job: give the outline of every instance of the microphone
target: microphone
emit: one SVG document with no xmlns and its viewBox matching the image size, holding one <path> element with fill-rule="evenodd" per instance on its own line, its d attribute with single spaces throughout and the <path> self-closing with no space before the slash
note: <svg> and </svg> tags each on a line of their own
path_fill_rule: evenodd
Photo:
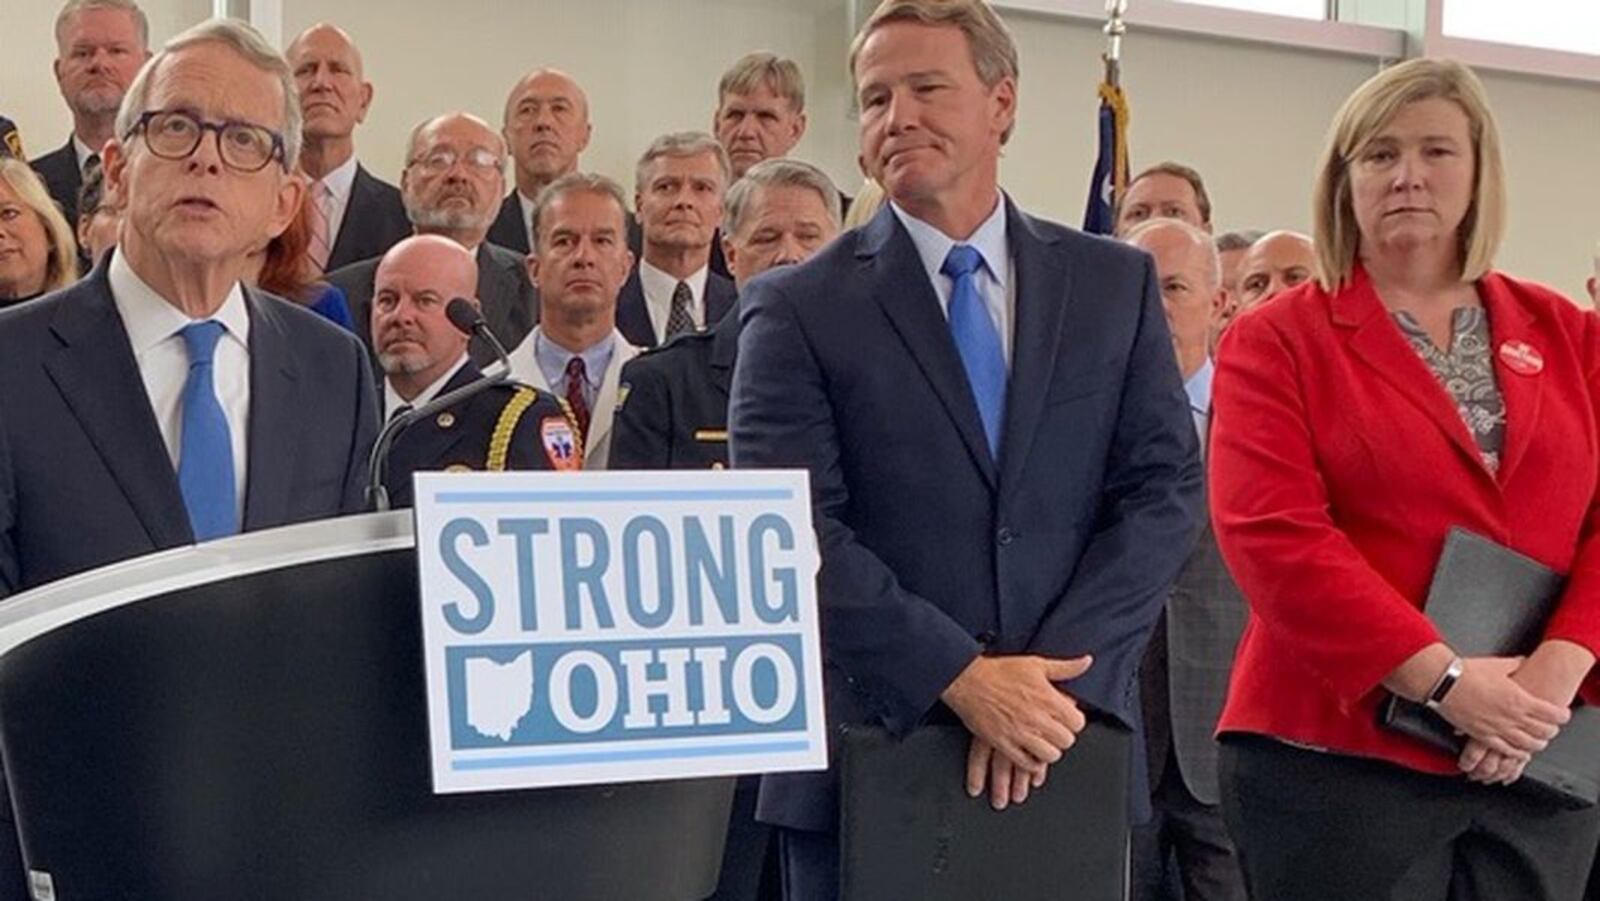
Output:
<svg viewBox="0 0 1600 901">
<path fill-rule="evenodd" d="M 416 422 L 429 417 L 509 379 L 511 368 L 509 354 L 487 324 L 475 304 L 458 296 L 446 305 L 446 316 L 457 329 L 470 336 L 477 336 L 485 340 L 498 356 L 498 368 L 481 374 L 477 379 L 390 419 L 380 433 L 369 456 L 368 466 L 369 472 L 366 496 L 368 504 L 376 513 L 390 510 L 388 493 L 384 483 L 390 451 L 394 442 L 402 432 Z"/>
</svg>

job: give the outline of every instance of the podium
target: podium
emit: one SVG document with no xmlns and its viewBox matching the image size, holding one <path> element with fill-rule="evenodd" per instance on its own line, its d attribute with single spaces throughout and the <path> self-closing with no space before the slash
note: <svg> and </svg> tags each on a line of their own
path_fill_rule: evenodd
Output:
<svg viewBox="0 0 1600 901">
<path fill-rule="evenodd" d="M 26 862 L 60 899 L 264 899 L 306 901 L 481 899 L 700 899 L 715 889 L 735 780 L 728 778 L 436 796 L 431 787 L 420 612 L 409 510 L 303 524 L 155 554 L 47 585 L 0 604 L 0 744 Z"/>
</svg>

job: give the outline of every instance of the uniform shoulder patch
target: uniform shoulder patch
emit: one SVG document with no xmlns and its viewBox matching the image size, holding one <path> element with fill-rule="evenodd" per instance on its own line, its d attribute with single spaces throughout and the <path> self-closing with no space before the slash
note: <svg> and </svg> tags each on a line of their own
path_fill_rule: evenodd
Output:
<svg viewBox="0 0 1600 901">
<path fill-rule="evenodd" d="M 548 460 L 554 469 L 560 471 L 575 471 L 582 468 L 583 458 L 581 446 L 578 441 L 577 431 L 565 416 L 547 416 L 540 421 L 540 438 Z"/>
</svg>

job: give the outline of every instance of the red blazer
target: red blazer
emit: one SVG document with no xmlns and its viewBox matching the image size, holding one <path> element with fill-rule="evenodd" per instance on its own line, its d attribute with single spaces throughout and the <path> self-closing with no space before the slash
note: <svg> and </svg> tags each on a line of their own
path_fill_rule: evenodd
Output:
<svg viewBox="0 0 1600 901">
<path fill-rule="evenodd" d="M 1394 323 L 1359 267 L 1349 285 L 1332 295 L 1308 283 L 1243 316 L 1230 328 L 1217 357 L 1208 466 L 1212 516 L 1220 548 L 1251 609 L 1218 731 L 1260 733 L 1439 773 L 1457 773 L 1453 758 L 1376 726 L 1381 679 L 1439 636 L 1420 610 L 1447 531 L 1457 524 L 1499 541 L 1569 575 L 1568 585 L 1546 633 L 1600 651 L 1600 411 L 1600 319 L 1545 288 L 1492 272 L 1477 284 L 1489 321 L 1497 380 L 1506 404 L 1507 428 L 1498 475 L 1489 473 L 1452 399 Z M 1509 365 L 1500 349 L 1533 347 L 1543 366 Z M 1584 695 L 1597 699 L 1592 676 Z"/>
</svg>

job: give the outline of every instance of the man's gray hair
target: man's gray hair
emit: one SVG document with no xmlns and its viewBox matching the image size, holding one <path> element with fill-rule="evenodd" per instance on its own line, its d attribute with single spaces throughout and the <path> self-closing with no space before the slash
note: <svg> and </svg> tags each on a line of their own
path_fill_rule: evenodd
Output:
<svg viewBox="0 0 1600 901">
<path fill-rule="evenodd" d="M 618 240 L 626 242 L 626 222 L 628 207 L 624 189 L 613 179 L 597 173 L 579 172 L 570 173 L 555 180 L 540 191 L 535 200 L 530 219 L 530 253 L 537 253 L 541 219 L 547 208 L 563 195 L 581 192 L 608 197 L 616 202 L 619 211 L 619 217 L 623 224 L 624 233 L 617 235 Z"/>
<path fill-rule="evenodd" d="M 748 217 L 754 212 L 755 201 L 763 189 L 774 187 L 791 187 L 809 189 L 817 193 L 821 199 L 829 219 L 836 228 L 840 223 L 840 194 L 827 175 L 811 164 L 796 160 L 778 158 L 766 160 L 750 168 L 727 192 L 724 202 L 724 233 L 733 236 L 740 235 Z"/>
<path fill-rule="evenodd" d="M 1216 236 L 1214 241 L 1216 249 L 1219 253 L 1224 253 L 1250 249 L 1252 245 L 1263 237 L 1265 232 L 1258 229 L 1245 229 L 1225 232 Z"/>
<path fill-rule="evenodd" d="M 707 133 L 696 131 L 686 131 L 663 135 L 654 140 L 639 159 L 636 169 L 635 191 L 642 194 L 647 186 L 649 171 L 655 160 L 664 157 L 679 158 L 697 156 L 704 153 L 711 153 L 717 161 L 724 188 L 732 179 L 732 166 L 726 151 L 716 139 Z"/>
<path fill-rule="evenodd" d="M 284 166 L 291 172 L 297 167 L 302 137 L 302 113 L 292 72 L 284 58 L 250 25 L 236 19 L 213 18 L 190 28 L 167 41 L 160 50 L 144 64 L 129 87 L 116 118 L 116 132 L 119 139 L 126 140 L 146 109 L 153 79 L 160 65 L 177 52 L 204 43 L 221 43 L 231 48 L 246 60 L 278 81 L 284 104 L 282 134 L 284 146 Z"/>
<path fill-rule="evenodd" d="M 805 100 L 804 79 L 798 64 L 793 60 L 781 57 L 769 51 L 754 51 L 736 60 L 722 76 L 718 87 L 718 107 L 720 108 L 730 94 L 747 95 L 764 86 L 770 88 L 774 94 L 787 100 L 795 113 L 804 112 Z"/>
<path fill-rule="evenodd" d="M 55 21 L 54 32 L 59 47 L 69 20 L 78 13 L 95 10 L 115 10 L 129 13 L 133 20 L 141 49 L 149 49 L 149 31 L 148 18 L 142 9 L 132 0 L 70 0 L 61 9 Z"/>
<path fill-rule="evenodd" d="M 1150 233 L 1166 228 L 1175 228 L 1183 233 L 1198 246 L 1202 248 L 1208 259 L 1207 270 L 1213 288 L 1221 288 L 1222 274 L 1220 256 L 1213 237 L 1203 230 L 1185 221 L 1172 218 L 1153 218 L 1140 222 L 1120 239 L 1125 243 L 1143 248 L 1142 239 Z"/>
</svg>

